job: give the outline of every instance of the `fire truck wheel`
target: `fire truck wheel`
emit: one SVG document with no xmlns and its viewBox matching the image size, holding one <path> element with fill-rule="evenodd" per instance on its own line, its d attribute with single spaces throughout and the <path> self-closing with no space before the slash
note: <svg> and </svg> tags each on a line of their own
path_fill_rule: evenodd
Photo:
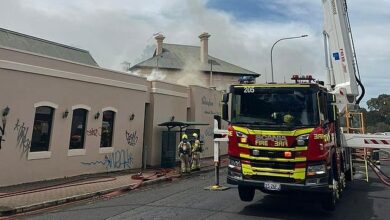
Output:
<svg viewBox="0 0 390 220">
<path fill-rule="evenodd" d="M 246 186 L 240 186 L 239 184 L 238 188 L 239 196 L 242 201 L 244 201 L 249 202 L 253 200 L 255 193 L 255 188 Z"/>
<path fill-rule="evenodd" d="M 341 198 L 342 194 L 342 193 L 346 187 L 346 177 L 344 171 L 341 171 L 339 181 L 339 195 Z"/>
<path fill-rule="evenodd" d="M 332 187 L 330 192 L 326 193 L 324 196 L 322 203 L 324 209 L 328 211 L 334 211 L 336 206 L 336 203 L 339 198 L 339 184 L 337 180 L 335 179 L 333 169 L 331 169 L 330 172 L 330 181 L 329 186 Z"/>
</svg>

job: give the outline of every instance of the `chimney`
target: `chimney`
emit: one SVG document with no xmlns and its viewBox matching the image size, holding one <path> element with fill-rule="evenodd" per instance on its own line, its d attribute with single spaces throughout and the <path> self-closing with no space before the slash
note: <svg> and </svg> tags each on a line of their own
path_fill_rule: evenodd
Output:
<svg viewBox="0 0 390 220">
<path fill-rule="evenodd" d="M 203 32 L 200 36 L 199 34 L 200 42 L 200 59 L 202 63 L 207 63 L 208 61 L 208 39 L 211 35 L 205 32 Z"/>
<path fill-rule="evenodd" d="M 155 36 L 156 42 L 156 56 L 161 54 L 162 52 L 163 40 L 166 38 L 161 34 L 159 32 L 159 34 Z"/>
</svg>

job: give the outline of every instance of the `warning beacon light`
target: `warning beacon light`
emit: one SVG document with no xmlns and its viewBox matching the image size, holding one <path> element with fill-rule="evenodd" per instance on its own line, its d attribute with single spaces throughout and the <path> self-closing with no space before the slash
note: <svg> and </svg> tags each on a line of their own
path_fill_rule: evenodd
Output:
<svg viewBox="0 0 390 220">
<path fill-rule="evenodd" d="M 255 82 L 255 77 L 251 76 L 241 76 L 238 81 L 239 81 L 240 84 L 254 84 Z"/>
<path fill-rule="evenodd" d="M 305 83 L 303 82 L 308 81 L 308 83 L 310 83 L 315 80 L 312 76 L 313 75 L 300 75 L 302 76 L 297 75 L 293 75 L 291 79 L 291 80 L 295 80 L 296 83 Z"/>
</svg>

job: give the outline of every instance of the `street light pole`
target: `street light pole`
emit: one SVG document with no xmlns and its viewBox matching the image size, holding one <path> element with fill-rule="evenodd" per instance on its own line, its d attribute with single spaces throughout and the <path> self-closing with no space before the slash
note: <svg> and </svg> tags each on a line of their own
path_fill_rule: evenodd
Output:
<svg viewBox="0 0 390 220">
<path fill-rule="evenodd" d="M 274 79 L 273 68 L 273 49 L 275 45 L 279 42 L 283 40 L 293 39 L 306 37 L 309 35 L 300 35 L 302 36 L 298 36 L 290 37 L 282 38 L 278 40 L 272 45 L 271 50 L 271 72 L 272 82 L 270 83 L 275 83 Z"/>
</svg>

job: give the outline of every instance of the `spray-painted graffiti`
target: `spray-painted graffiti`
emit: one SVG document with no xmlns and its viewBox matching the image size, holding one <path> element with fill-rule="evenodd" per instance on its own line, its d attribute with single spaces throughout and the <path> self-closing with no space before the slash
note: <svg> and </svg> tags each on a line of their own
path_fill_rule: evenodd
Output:
<svg viewBox="0 0 390 220">
<path fill-rule="evenodd" d="M 137 131 L 130 132 L 126 130 L 125 135 L 126 133 L 126 140 L 128 144 L 128 145 L 133 146 L 135 146 L 136 145 L 138 140 Z"/>
<path fill-rule="evenodd" d="M 133 161 L 133 158 L 131 154 L 128 149 L 124 150 L 119 150 L 114 152 L 110 154 L 105 155 L 104 159 L 91 162 L 81 162 L 82 165 L 92 166 L 96 166 L 100 165 L 105 167 L 107 169 L 121 169 L 119 168 L 126 169 L 126 168 L 130 169 Z"/>
<path fill-rule="evenodd" d="M 0 150 L 2 146 L 2 142 L 6 140 L 4 139 L 3 138 L 4 134 L 5 136 L 5 132 L 6 120 L 4 116 L 2 119 L 2 125 L 0 127 Z"/>
<path fill-rule="evenodd" d="M 25 123 L 20 123 L 20 121 L 18 118 L 17 121 L 13 130 L 17 132 L 17 147 L 20 147 L 23 151 L 23 153 L 28 152 L 30 148 L 31 144 L 31 140 L 28 138 L 27 137 L 29 129 L 29 127 L 25 127 Z"/>
<path fill-rule="evenodd" d="M 90 128 L 86 130 L 87 137 L 88 136 L 101 136 L 101 127 L 97 128 Z"/>
</svg>

